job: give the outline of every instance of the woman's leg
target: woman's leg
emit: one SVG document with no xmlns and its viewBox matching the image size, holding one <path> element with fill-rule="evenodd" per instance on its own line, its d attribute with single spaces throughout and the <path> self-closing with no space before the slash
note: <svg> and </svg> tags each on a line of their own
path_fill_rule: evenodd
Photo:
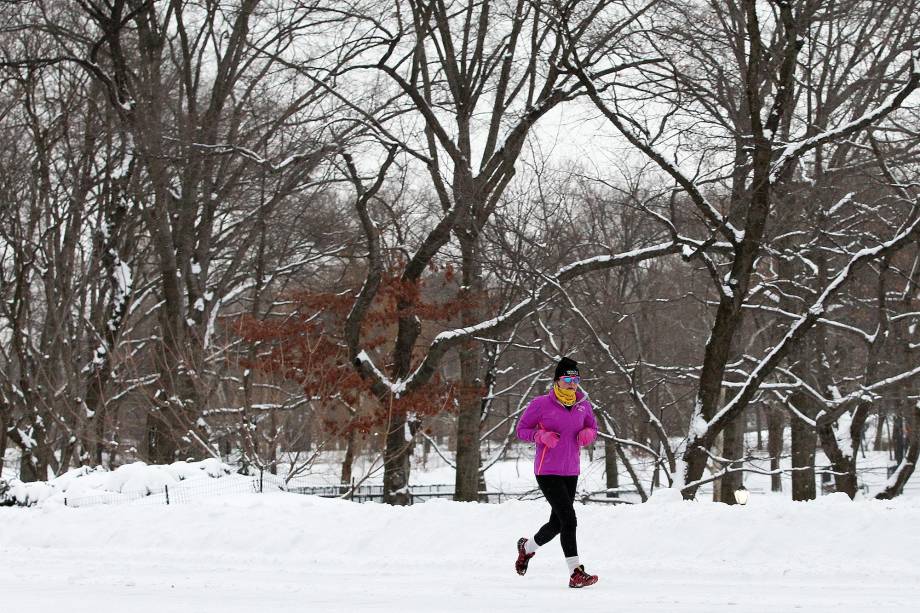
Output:
<svg viewBox="0 0 920 613">
<path fill-rule="evenodd" d="M 571 506 L 570 497 L 565 481 L 566 477 L 562 477 L 555 475 L 537 475 L 537 484 L 552 509 L 548 521 L 538 530 L 533 539 L 536 544 L 542 546 L 554 539 L 562 530 L 562 522 L 560 516 L 567 506 Z"/>
<path fill-rule="evenodd" d="M 559 522 L 554 512 L 551 512 L 549 520 L 538 530 L 533 539 L 534 543 L 538 546 L 544 545 L 553 539 L 553 538 L 560 533 L 560 527 Z"/>
<path fill-rule="evenodd" d="M 554 511 L 559 519 L 560 523 L 560 538 L 564 554 L 567 559 L 572 558 L 577 558 L 577 545 L 576 534 L 577 520 L 574 508 L 574 503 L 577 486 L 577 476 L 569 476 L 567 477 L 562 477 L 566 495 L 564 507 L 557 510 L 554 506 Z"/>
</svg>

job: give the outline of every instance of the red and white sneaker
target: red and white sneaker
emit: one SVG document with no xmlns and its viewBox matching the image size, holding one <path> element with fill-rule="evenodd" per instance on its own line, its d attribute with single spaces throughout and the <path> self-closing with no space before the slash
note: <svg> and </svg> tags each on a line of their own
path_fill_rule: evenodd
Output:
<svg viewBox="0 0 920 613">
<path fill-rule="evenodd" d="M 569 588 L 580 588 L 590 586 L 598 582 L 598 575 L 590 575 L 585 572 L 583 564 L 577 567 L 576 567 L 571 576 L 569 582 Z"/>
<path fill-rule="evenodd" d="M 536 553 L 527 553 L 524 547 L 527 541 L 527 538 L 520 538 L 517 543 L 517 548 L 518 556 L 515 565 L 516 573 L 522 576 L 526 574 L 528 567 L 529 561 Z"/>
</svg>

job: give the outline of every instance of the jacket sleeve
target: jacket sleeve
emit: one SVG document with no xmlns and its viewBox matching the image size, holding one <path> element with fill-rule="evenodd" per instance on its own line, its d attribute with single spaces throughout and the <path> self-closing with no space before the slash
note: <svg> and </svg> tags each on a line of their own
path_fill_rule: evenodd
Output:
<svg viewBox="0 0 920 613">
<path fill-rule="evenodd" d="M 590 402 L 586 402 L 587 408 L 584 419 L 583 428 L 590 428 L 593 432 L 595 440 L 597 436 L 597 432 L 598 428 L 596 419 L 593 412 L 593 407 Z"/>
<path fill-rule="evenodd" d="M 536 434 L 539 429 L 539 416 L 538 403 L 533 399 L 525 410 L 518 424 L 516 432 L 518 439 L 526 441 L 533 442 Z"/>
</svg>

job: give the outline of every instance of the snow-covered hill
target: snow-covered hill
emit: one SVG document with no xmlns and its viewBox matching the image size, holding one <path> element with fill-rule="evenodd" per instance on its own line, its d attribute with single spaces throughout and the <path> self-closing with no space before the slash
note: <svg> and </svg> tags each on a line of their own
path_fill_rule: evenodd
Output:
<svg viewBox="0 0 920 613">
<path fill-rule="evenodd" d="M 538 551 L 525 578 L 512 571 L 516 538 L 532 534 L 549 513 L 543 500 L 489 505 L 435 501 L 404 508 L 286 494 L 240 494 L 194 500 L 182 505 L 131 505 L 72 508 L 49 504 L 34 508 L 0 508 L 0 608 L 5 611 L 252 613 L 327 611 L 480 611 L 767 612 L 801 611 L 842 613 L 914 610 L 920 600 L 920 567 L 915 562 L 920 546 L 920 501 L 910 498 L 889 501 L 850 501 L 842 495 L 829 495 L 810 503 L 791 503 L 781 496 L 757 495 L 747 507 L 670 500 L 664 491 L 647 504 L 628 506 L 578 505 L 580 554 L 588 569 L 601 577 L 597 586 L 579 591 L 566 588 L 566 570 L 557 540 Z"/>
</svg>

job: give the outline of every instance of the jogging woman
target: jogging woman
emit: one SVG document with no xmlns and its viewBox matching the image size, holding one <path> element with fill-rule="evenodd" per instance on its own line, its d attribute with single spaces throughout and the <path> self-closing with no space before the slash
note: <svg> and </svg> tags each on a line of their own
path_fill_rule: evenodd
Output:
<svg viewBox="0 0 920 613">
<path fill-rule="evenodd" d="M 573 506 L 580 467 L 580 447 L 589 445 L 596 439 L 597 427 L 591 405 L 583 391 L 578 389 L 580 380 L 578 364 L 573 360 L 564 356 L 557 365 L 554 375 L 553 388 L 548 394 L 539 396 L 532 400 L 526 409 L 517 427 L 517 435 L 521 440 L 537 443 L 534 465 L 536 481 L 552 510 L 549 521 L 540 528 L 532 538 L 520 538 L 517 544 L 518 555 L 515 566 L 518 575 L 525 575 L 530 560 L 540 547 L 560 535 L 561 544 L 570 575 L 569 587 L 578 588 L 594 585 L 599 577 L 587 573 L 579 559 L 576 540 L 576 514 Z"/>
</svg>

